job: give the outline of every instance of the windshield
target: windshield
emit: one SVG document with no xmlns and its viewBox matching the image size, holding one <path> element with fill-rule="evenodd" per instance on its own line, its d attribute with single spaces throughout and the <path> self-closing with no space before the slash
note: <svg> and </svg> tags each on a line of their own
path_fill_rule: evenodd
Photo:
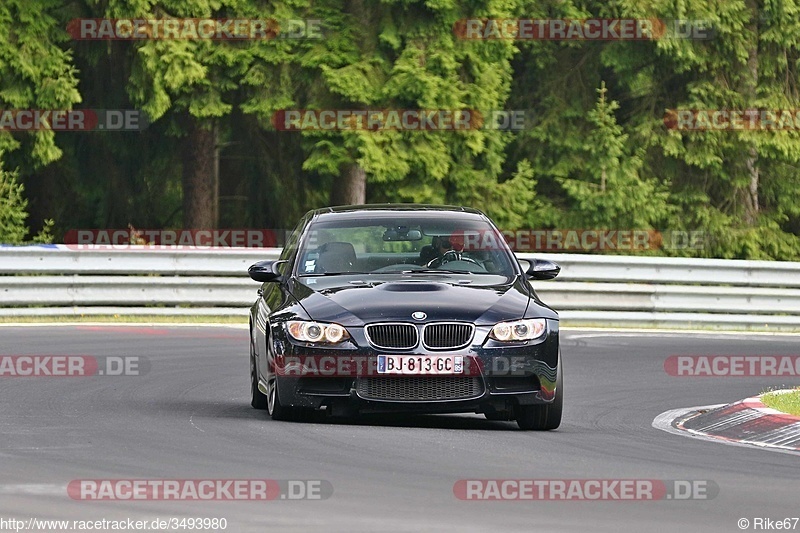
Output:
<svg viewBox="0 0 800 533">
<path fill-rule="evenodd" d="M 394 273 L 437 274 L 496 275 L 512 277 L 516 274 L 511 262 L 512 256 L 501 234 L 490 224 L 479 218 L 461 218 L 456 215 L 451 219 L 405 213 L 389 218 L 382 217 L 372 218 L 370 213 L 364 213 L 365 220 L 321 220 L 310 225 L 303 238 L 298 257 L 297 272 L 299 276 L 335 275 L 352 273 L 387 274 Z"/>
</svg>

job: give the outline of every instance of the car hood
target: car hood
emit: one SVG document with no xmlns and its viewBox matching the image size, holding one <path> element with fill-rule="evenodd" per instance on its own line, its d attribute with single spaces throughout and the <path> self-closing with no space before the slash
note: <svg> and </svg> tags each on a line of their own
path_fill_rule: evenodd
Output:
<svg viewBox="0 0 800 533">
<path fill-rule="evenodd" d="M 533 315 L 557 319 L 557 314 L 533 297 L 525 280 L 518 278 L 512 280 L 499 276 L 491 276 L 484 279 L 474 276 L 468 279 L 446 276 L 432 276 L 428 279 L 408 279 L 396 278 L 377 281 L 356 276 L 300 278 L 293 280 L 291 291 L 312 320 L 336 322 L 346 326 L 361 326 L 367 323 L 386 321 L 411 321 L 413 312 L 421 311 L 427 314 L 425 321 L 450 320 L 463 321 L 487 325 L 523 317 L 529 305 L 542 308 Z"/>
</svg>

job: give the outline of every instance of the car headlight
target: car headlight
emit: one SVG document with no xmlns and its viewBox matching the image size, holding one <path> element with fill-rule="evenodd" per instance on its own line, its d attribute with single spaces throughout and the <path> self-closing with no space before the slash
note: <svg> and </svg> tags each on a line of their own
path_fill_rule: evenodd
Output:
<svg viewBox="0 0 800 533">
<path fill-rule="evenodd" d="M 332 323 L 322 323 L 310 321 L 288 321 L 286 326 L 289 334 L 293 339 L 304 342 L 336 344 L 349 338 L 349 335 L 344 327 L 338 324 Z"/>
<path fill-rule="evenodd" d="M 536 319 L 531 319 L 497 323 L 492 329 L 490 333 L 490 337 L 501 342 L 530 340 L 541 338 L 546 332 L 546 320 L 541 318 Z"/>
</svg>

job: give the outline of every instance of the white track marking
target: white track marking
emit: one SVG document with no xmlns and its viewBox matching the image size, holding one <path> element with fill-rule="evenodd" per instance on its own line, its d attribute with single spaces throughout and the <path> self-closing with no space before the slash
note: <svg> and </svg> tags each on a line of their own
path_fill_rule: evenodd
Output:
<svg viewBox="0 0 800 533">
<path fill-rule="evenodd" d="M 656 416 L 651 424 L 653 428 L 669 433 L 673 434 L 721 444 L 742 447 L 752 448 L 800 456 L 800 452 L 793 450 L 786 449 L 775 444 L 763 443 L 757 443 L 749 441 L 732 441 L 713 437 L 709 435 L 692 430 L 682 430 L 673 426 L 674 421 L 684 417 L 690 413 L 702 410 L 709 410 L 718 408 L 728 404 L 718 404 L 714 405 L 700 406 L 666 411 Z"/>
</svg>

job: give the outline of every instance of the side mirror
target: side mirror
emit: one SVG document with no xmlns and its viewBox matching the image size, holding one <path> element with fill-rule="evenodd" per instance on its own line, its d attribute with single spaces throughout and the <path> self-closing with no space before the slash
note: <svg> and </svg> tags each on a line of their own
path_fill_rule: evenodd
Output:
<svg viewBox="0 0 800 533">
<path fill-rule="evenodd" d="M 286 263 L 287 261 L 266 260 L 258 262 L 249 267 L 248 272 L 251 279 L 260 282 L 272 282 L 279 281 L 282 275 L 278 268 L 281 265 Z"/>
<path fill-rule="evenodd" d="M 542 259 L 533 259 L 533 261 L 519 260 L 520 263 L 523 268 L 528 279 L 545 280 L 555 279 L 560 272 L 560 267 L 555 262 Z M 527 263 L 527 268 L 525 268 L 525 263 Z"/>
</svg>

